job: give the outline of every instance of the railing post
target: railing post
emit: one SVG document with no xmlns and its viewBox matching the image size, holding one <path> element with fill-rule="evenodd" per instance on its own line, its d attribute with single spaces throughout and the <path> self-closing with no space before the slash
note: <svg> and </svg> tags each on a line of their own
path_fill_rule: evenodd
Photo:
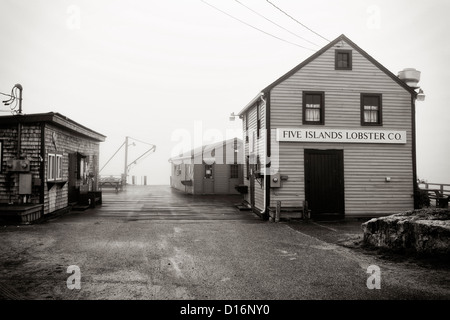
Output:
<svg viewBox="0 0 450 320">
<path fill-rule="evenodd" d="M 280 220 L 281 205 L 281 201 L 277 201 L 275 216 L 275 222 L 279 222 Z"/>
</svg>

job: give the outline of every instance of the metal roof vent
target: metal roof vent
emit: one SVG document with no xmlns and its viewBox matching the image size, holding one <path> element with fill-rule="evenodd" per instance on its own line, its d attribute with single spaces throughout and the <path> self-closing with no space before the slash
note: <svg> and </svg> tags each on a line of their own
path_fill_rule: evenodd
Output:
<svg viewBox="0 0 450 320">
<path fill-rule="evenodd" d="M 405 69 L 401 71 L 398 73 L 398 77 L 403 81 L 409 86 L 413 88 L 418 88 L 418 83 L 420 79 L 421 72 L 413 68 L 405 68 Z"/>
</svg>

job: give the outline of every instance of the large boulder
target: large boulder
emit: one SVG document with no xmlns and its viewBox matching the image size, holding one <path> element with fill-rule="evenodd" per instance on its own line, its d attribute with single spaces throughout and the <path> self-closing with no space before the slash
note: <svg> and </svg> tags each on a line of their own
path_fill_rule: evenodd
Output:
<svg viewBox="0 0 450 320">
<path fill-rule="evenodd" d="M 362 224 L 363 234 L 363 243 L 370 246 L 397 251 L 411 251 L 422 254 L 437 254 L 450 255 L 450 209 L 426 209 L 414 210 L 379 218 L 372 219 Z"/>
</svg>

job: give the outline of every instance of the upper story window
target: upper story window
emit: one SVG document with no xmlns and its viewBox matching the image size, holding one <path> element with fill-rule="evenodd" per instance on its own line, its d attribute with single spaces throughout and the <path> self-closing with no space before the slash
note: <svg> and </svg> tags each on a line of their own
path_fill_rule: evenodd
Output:
<svg viewBox="0 0 450 320">
<path fill-rule="evenodd" d="M 324 92 L 303 92 L 303 124 L 324 124 Z"/>
<path fill-rule="evenodd" d="M 361 96 L 361 125 L 382 125 L 382 94 L 367 94 L 363 93 Z"/>
<path fill-rule="evenodd" d="M 352 51 L 350 50 L 336 50 L 335 53 L 335 69 L 338 70 L 351 70 L 352 68 Z"/>
</svg>

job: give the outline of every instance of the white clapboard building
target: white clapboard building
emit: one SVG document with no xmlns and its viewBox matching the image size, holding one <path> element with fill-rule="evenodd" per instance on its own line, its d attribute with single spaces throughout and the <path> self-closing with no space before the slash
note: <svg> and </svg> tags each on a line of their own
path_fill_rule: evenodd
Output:
<svg viewBox="0 0 450 320">
<path fill-rule="evenodd" d="M 255 213 L 267 218 L 274 208 L 301 210 L 307 206 L 312 218 L 381 216 L 414 208 L 414 196 L 416 187 L 415 126 L 415 107 L 417 84 L 419 72 L 414 69 L 406 69 L 396 76 L 343 34 L 265 88 L 237 114 L 243 120 L 244 142 L 244 182 L 248 191 L 245 195 L 245 200 Z"/>
</svg>

